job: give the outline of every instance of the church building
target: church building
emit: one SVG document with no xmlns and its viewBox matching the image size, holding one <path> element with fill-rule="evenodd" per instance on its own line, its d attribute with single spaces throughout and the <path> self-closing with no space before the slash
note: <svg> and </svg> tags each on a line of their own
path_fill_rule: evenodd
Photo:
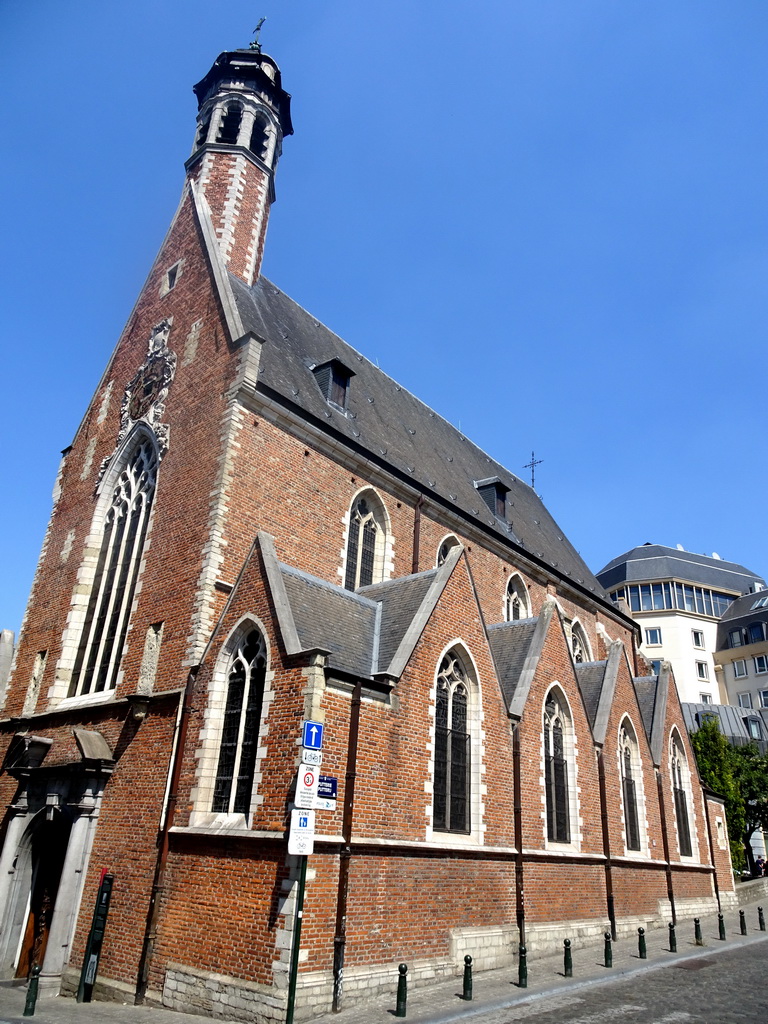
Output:
<svg viewBox="0 0 768 1024">
<path fill-rule="evenodd" d="M 606 594 L 533 490 L 259 273 L 282 143 L 294 130 L 277 63 L 255 46 L 221 54 L 194 90 L 199 110 L 181 200 L 159 253 L 60 468 L 51 514 L 7 686 L 0 694 L 0 973 L 23 978 L 39 963 L 42 993 L 74 992 L 84 963 L 95 902 L 104 871 L 114 879 L 95 983 L 95 997 L 142 1001 L 261 1024 L 286 1019 L 300 884 L 304 897 L 296 986 L 296 1018 L 306 1019 L 396 985 L 398 962 L 408 962 L 410 982 L 458 974 L 468 953 L 478 970 L 514 966 L 521 943 L 532 953 L 610 929 L 620 940 L 653 921 L 689 918 L 735 901 L 723 803 L 701 786 L 669 664 L 654 672 L 637 650 L 636 625 Z M 322 793 L 314 800 L 314 848 L 308 858 L 288 851 L 291 813 L 303 784 L 303 723 L 322 725 Z"/>
</svg>

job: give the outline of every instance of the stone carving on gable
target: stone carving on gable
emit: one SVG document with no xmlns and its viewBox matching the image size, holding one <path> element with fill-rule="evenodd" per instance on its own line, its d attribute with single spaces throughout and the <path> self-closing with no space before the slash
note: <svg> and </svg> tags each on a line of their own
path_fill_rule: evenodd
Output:
<svg viewBox="0 0 768 1024">
<path fill-rule="evenodd" d="M 175 375 L 177 356 L 167 345 L 173 318 L 166 318 L 151 329 L 146 358 L 125 389 L 120 411 L 120 427 L 114 451 L 102 462 L 98 477 L 99 482 L 132 426 L 139 421 L 145 422 L 151 429 L 157 441 L 159 462 L 168 449 L 169 424 L 161 422 L 170 385 Z"/>
</svg>

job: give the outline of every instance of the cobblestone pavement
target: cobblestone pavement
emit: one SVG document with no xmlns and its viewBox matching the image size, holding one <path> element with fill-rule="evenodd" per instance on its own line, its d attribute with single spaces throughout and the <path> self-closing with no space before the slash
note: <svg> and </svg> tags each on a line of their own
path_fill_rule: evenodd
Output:
<svg viewBox="0 0 768 1024">
<path fill-rule="evenodd" d="M 680 922 L 677 931 L 677 953 L 669 953 L 667 927 L 647 931 L 647 960 L 640 960 L 635 939 L 625 939 L 613 944 L 613 968 L 604 968 L 602 942 L 573 948 L 573 978 L 564 978 L 562 954 L 529 959 L 528 988 L 518 988 L 516 970 L 484 972 L 475 976 L 472 1002 L 462 1001 L 460 977 L 414 989 L 408 994 L 407 1019 L 411 1024 L 449 1024 L 464 1020 L 473 1024 L 505 1024 L 524 1020 L 536 1024 L 760 1024 L 768 1023 L 768 987 L 764 980 L 768 933 L 758 931 L 757 904 L 744 908 L 749 934 L 741 936 L 737 909 L 725 914 L 727 941 L 719 941 L 717 915 L 702 918 L 704 948 L 695 946 L 692 921 Z M 40 1024 L 208 1024 L 211 1018 L 176 1013 L 170 1010 L 106 1002 L 79 1004 L 69 997 L 40 998 L 33 1018 Z M 397 977 L 394 973 L 391 995 L 314 1019 L 313 1024 L 393 1024 Z M 25 987 L 17 984 L 0 983 L 0 1024 L 24 1024 Z"/>
</svg>

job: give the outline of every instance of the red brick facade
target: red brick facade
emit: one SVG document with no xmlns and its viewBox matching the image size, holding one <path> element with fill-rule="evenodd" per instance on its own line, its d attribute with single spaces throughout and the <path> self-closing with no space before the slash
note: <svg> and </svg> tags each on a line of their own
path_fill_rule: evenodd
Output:
<svg viewBox="0 0 768 1024">
<path fill-rule="evenodd" d="M 722 805 L 702 792 L 672 679 L 638 674 L 632 623 L 609 603 L 554 524 L 538 547 L 518 508 L 539 499 L 519 481 L 511 519 L 489 516 L 428 478 L 419 483 L 366 438 L 363 411 L 307 405 L 316 365 L 341 351 L 359 380 L 374 372 L 351 350 L 308 351 L 292 380 L 275 370 L 275 340 L 295 341 L 296 324 L 267 316 L 272 287 L 262 283 L 264 325 L 248 317 L 244 288 L 258 275 L 277 155 L 291 121 L 271 63 L 242 78 L 217 75 L 197 93 L 212 136 L 199 143 L 178 213 L 60 471 L 56 499 L 0 720 L 2 821 L 0 971 L 15 974 L 20 943 L 43 964 L 44 989 L 76 984 L 102 869 L 114 873 L 115 886 L 99 972 L 99 989 L 124 998 L 136 992 L 171 1006 L 262 1021 L 284 1017 L 299 860 L 287 854 L 286 834 L 305 718 L 325 723 L 322 772 L 339 780 L 336 809 L 318 809 L 315 851 L 309 859 L 298 991 L 298 1016 L 329 1008 L 334 994 L 334 950 L 344 946 L 344 999 L 392 981 L 392 965 L 407 960 L 413 977 L 456 972 L 468 951 L 479 968 L 512 963 L 522 936 L 532 950 L 580 933 L 629 930 L 658 916 L 685 915 L 734 892 Z M 101 569 L 112 489 L 137 437 L 149 438 L 160 459 L 146 538 L 137 560 L 109 577 Z M 125 592 L 136 572 L 115 687 L 102 689 L 74 675 L 95 588 Z M 239 649 L 256 629 L 265 651 L 264 688 L 250 768 L 243 768 L 246 712 L 231 718 L 232 676 Z M 248 132 L 233 143 L 216 143 L 216 119 L 235 95 L 249 113 L 262 104 L 273 130 L 269 160 L 248 152 Z M 215 811 L 228 715 L 242 731 L 234 746 L 248 789 L 248 811 Z M 346 563 L 353 555 L 354 510 L 361 496 L 371 509 L 371 582 L 353 594 L 343 588 Z M 149 405 L 133 420 L 130 399 L 157 327 L 164 324 L 166 392 L 145 373 Z M 466 726 L 453 724 L 442 763 L 441 673 L 448 657 L 457 657 L 461 675 L 450 706 L 466 706 Z M 483 455 L 451 434 L 444 459 L 476 489 L 483 473 L 458 467 Z M 526 586 L 526 617 L 503 624 L 508 580 L 514 575 Z M 639 848 L 632 848 L 622 759 L 630 757 Z M 462 827 L 436 825 L 439 792 L 464 815 Z M 57 856 L 41 861 L 40 848 L 56 823 Z M 683 792 L 691 848 L 686 855 L 678 821 Z M 545 746 L 546 716 L 563 747 L 562 757 Z M 681 749 L 679 786 L 671 770 L 671 737 Z M 411 397 L 403 417 L 435 417 Z M 459 542 L 437 568 L 438 549 L 449 535 Z M 309 332 L 320 329 L 306 314 L 283 305 Z M 552 559 L 545 545 L 564 545 L 566 563 Z M 234 69 L 263 58 L 226 56 Z M 551 832 L 557 811 L 568 837 Z M 108 593 L 106 620 L 121 600 Z"/>
</svg>

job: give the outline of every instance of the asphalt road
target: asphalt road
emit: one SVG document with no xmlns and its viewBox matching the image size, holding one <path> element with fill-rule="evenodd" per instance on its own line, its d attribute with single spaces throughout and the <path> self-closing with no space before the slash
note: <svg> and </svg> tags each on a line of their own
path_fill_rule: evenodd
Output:
<svg viewBox="0 0 768 1024">
<path fill-rule="evenodd" d="M 472 1024 L 511 1024 L 518 1021 L 528 1021 L 532 1024 L 738 1024 L 768 1024 L 768 995 L 766 946 L 760 943 L 731 951 L 694 958 L 621 981 L 585 988 L 571 994 L 564 993 L 532 1003 L 462 1017 Z"/>
</svg>

